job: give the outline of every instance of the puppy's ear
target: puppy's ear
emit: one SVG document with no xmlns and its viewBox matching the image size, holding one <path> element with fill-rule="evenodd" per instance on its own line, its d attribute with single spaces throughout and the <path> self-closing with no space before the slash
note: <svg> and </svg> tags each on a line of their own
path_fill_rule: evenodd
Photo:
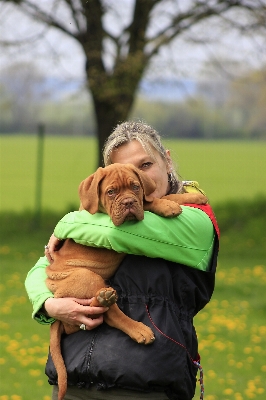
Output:
<svg viewBox="0 0 266 400">
<path fill-rule="evenodd" d="M 99 185 L 104 176 L 104 169 L 100 167 L 100 168 L 97 169 L 95 173 L 91 175 L 83 181 L 81 183 L 79 187 L 79 195 L 81 203 L 80 208 L 80 209 L 84 209 L 89 212 L 89 213 L 94 214 L 98 211 L 99 205 Z"/>
<path fill-rule="evenodd" d="M 154 181 L 144 173 L 140 170 L 134 167 L 134 171 L 138 177 L 139 180 L 141 184 L 144 194 L 144 199 L 149 202 L 153 201 L 153 197 L 149 195 L 154 192 L 156 188 L 156 185 Z"/>
</svg>

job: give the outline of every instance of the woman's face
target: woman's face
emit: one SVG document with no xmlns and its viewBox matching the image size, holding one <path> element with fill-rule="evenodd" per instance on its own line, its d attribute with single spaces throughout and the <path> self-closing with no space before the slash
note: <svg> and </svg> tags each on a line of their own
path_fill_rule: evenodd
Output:
<svg viewBox="0 0 266 400">
<path fill-rule="evenodd" d="M 167 149 L 167 155 L 169 163 L 167 166 L 163 159 L 158 152 L 154 148 L 153 153 L 154 157 L 149 156 L 137 140 L 132 141 L 127 143 L 120 146 L 112 152 L 111 157 L 112 163 L 121 163 L 123 164 L 130 163 L 153 179 L 156 184 L 156 189 L 152 195 L 157 198 L 160 198 L 165 195 L 169 191 L 170 187 L 168 180 L 168 174 L 170 170 L 171 164 L 170 154 Z"/>
</svg>

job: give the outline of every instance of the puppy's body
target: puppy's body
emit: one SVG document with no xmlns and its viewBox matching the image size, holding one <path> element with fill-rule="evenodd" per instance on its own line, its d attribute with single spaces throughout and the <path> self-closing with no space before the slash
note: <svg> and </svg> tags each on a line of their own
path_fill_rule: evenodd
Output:
<svg viewBox="0 0 266 400">
<path fill-rule="evenodd" d="M 54 297 L 73 297 L 82 299 L 95 297 L 92 306 L 108 306 L 109 310 L 104 313 L 104 321 L 111 326 L 121 330 L 138 343 L 149 344 L 155 340 L 152 330 L 147 326 L 128 317 L 120 310 L 116 304 L 117 297 L 114 289 L 106 287 L 105 281 L 113 275 L 124 257 L 124 254 L 120 254 L 110 250 L 85 246 L 75 243 L 71 238 L 64 242 L 62 247 L 55 255 L 54 262 L 46 268 L 47 276 L 46 285 L 54 293 Z M 93 214 L 99 211 L 107 213 L 111 218 L 114 225 L 118 226 L 127 220 L 143 220 L 145 209 L 165 217 L 171 217 L 179 215 L 182 211 L 179 204 L 192 203 L 204 204 L 208 200 L 202 194 L 196 193 L 176 195 L 171 195 L 171 201 L 166 196 L 162 199 L 154 199 L 151 195 L 155 189 L 155 183 L 143 173 L 132 165 L 113 164 L 105 168 L 99 168 L 96 172 L 81 183 L 79 190 L 81 202 L 81 207 Z M 68 334 L 78 331 L 79 327 L 56 321 L 51 327 L 50 350 L 53 361 L 58 374 L 58 380 L 59 390 L 58 399 L 63 400 L 67 387 L 67 375 L 60 348 L 61 334 L 64 332 Z"/>
</svg>

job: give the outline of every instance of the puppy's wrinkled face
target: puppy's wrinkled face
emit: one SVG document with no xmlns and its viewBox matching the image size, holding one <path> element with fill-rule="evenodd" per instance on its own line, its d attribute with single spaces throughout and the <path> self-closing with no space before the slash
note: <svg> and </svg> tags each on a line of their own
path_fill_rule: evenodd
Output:
<svg viewBox="0 0 266 400">
<path fill-rule="evenodd" d="M 100 183 L 99 192 L 99 211 L 107 213 L 111 218 L 114 225 L 119 226 L 125 221 L 136 220 L 140 221 L 144 218 L 143 201 L 144 193 L 140 182 L 137 175 L 131 170 L 127 169 L 126 174 L 123 168 L 116 171 L 115 175 L 112 170 L 107 173 Z"/>
</svg>

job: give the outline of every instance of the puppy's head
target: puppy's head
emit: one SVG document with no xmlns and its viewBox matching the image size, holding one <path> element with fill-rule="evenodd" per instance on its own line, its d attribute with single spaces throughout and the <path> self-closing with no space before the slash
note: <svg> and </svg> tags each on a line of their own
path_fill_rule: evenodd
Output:
<svg viewBox="0 0 266 400">
<path fill-rule="evenodd" d="M 79 194 L 81 202 L 81 207 L 93 214 L 98 211 L 106 213 L 111 217 L 112 221 L 116 226 L 121 225 L 124 221 L 133 219 L 140 220 L 144 219 L 143 200 L 148 201 L 152 201 L 152 196 L 150 196 L 154 191 L 156 187 L 154 181 L 131 164 L 112 164 L 104 168 L 98 168 L 96 172 L 80 183 Z"/>
</svg>

